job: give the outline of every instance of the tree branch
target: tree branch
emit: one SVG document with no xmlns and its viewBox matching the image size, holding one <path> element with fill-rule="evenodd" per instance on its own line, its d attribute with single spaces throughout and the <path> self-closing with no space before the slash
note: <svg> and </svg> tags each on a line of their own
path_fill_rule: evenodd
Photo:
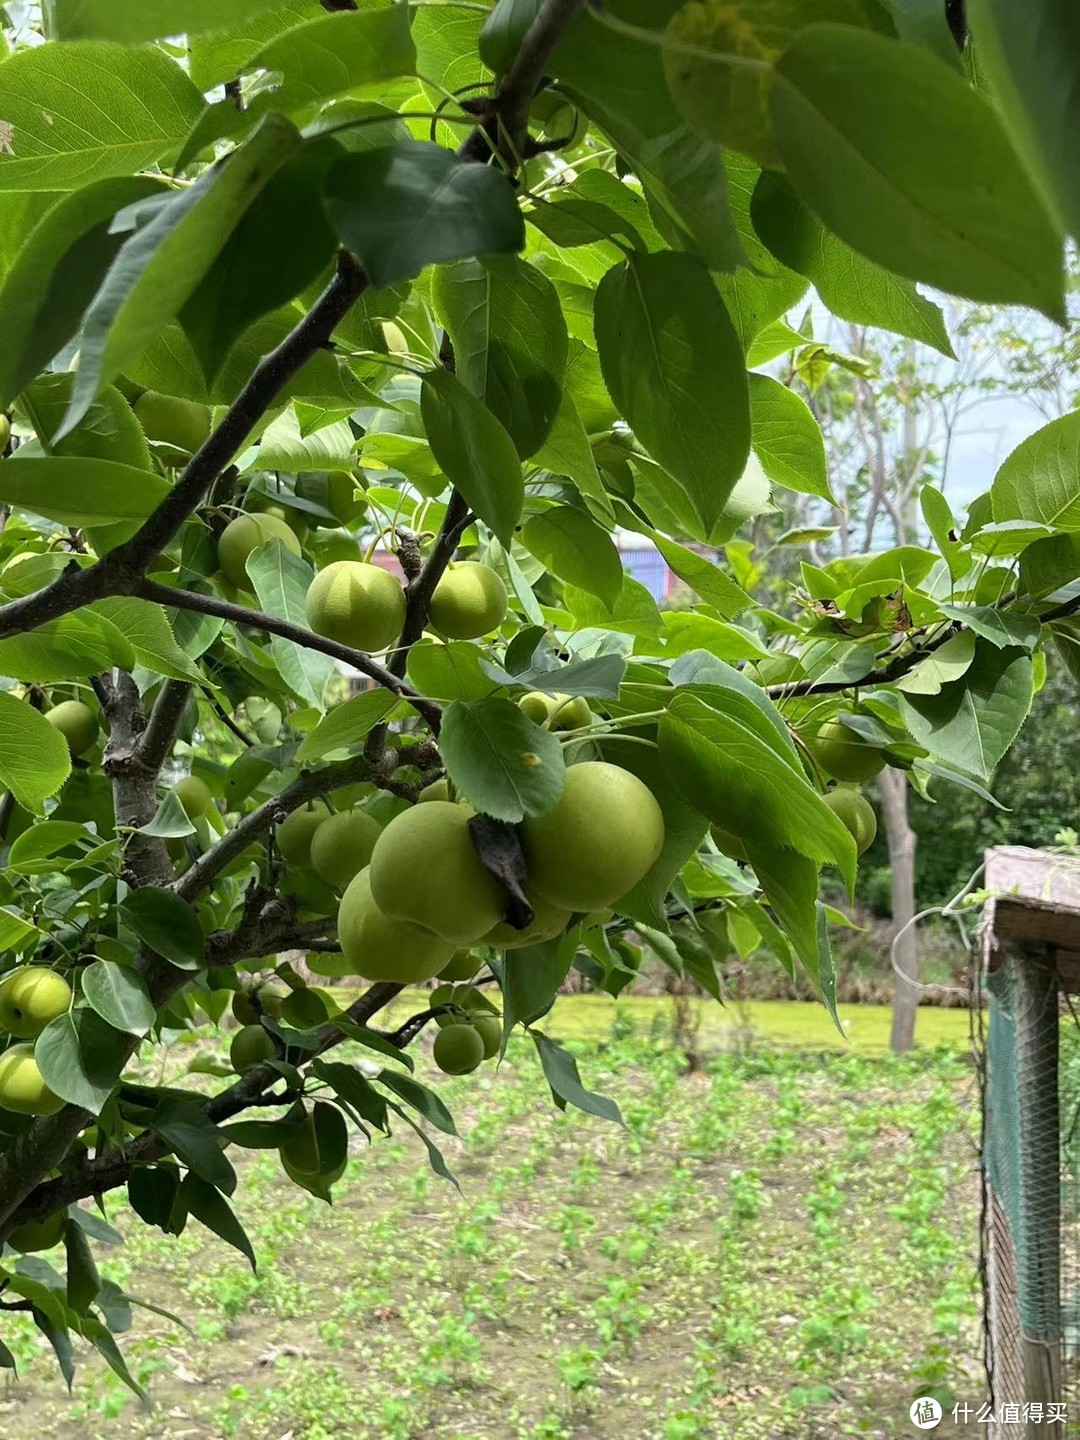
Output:
<svg viewBox="0 0 1080 1440">
<path fill-rule="evenodd" d="M 124 1184 L 137 1165 L 153 1163 L 171 1153 L 166 1141 L 149 1129 L 130 1143 L 125 1152 L 84 1159 L 66 1174 L 38 1185 L 0 1226 L 5 1234 L 17 1225 L 48 1216 L 78 1200 L 103 1193 Z M 279 1071 L 265 1064 L 252 1067 L 240 1079 L 200 1107 L 207 1118 L 216 1124 L 229 1119 L 249 1108 L 263 1103 L 267 1091 L 282 1080 Z M 363 1024 L 389 1003 L 404 987 L 383 982 L 371 986 L 346 1010 L 346 1017 L 352 1024 Z M 349 1038 L 331 1022 L 320 1030 L 317 1049 L 306 1054 L 303 1065 Z M 40 1122 L 45 1129 L 50 1121 Z"/>
<path fill-rule="evenodd" d="M 517 168 L 524 153 L 528 132 L 528 118 L 530 107 L 542 82 L 547 65 L 565 31 L 585 8 L 588 0 L 546 0 L 523 38 L 517 55 L 502 81 L 481 126 L 468 137 L 459 150 L 459 157 L 465 160 L 484 162 L 497 153 L 512 171 Z"/>
<path fill-rule="evenodd" d="M 178 729 L 192 689 L 190 682 L 171 678 L 165 680 L 157 696 L 146 728 L 136 748 L 136 755 L 141 764 L 156 774 L 160 772 L 174 745 Z"/>
<path fill-rule="evenodd" d="M 312 356 L 329 341 L 334 329 L 368 285 L 366 274 L 351 255 L 341 251 L 337 275 L 305 317 L 276 349 L 262 359 L 247 384 L 203 446 L 195 453 L 175 486 L 133 537 L 88 568 L 80 569 L 73 563 L 57 579 L 43 589 L 0 606 L 0 638 L 21 633 L 109 595 L 132 594 L 149 563 L 169 543 L 241 447 L 282 388 Z"/>
<path fill-rule="evenodd" d="M 405 619 L 399 641 L 390 660 L 390 670 L 395 676 L 403 675 L 407 664 L 409 651 L 421 636 L 426 625 L 432 596 L 450 561 L 471 518 L 467 504 L 455 489 L 451 494 L 440 530 L 421 572 L 407 587 L 406 596 L 407 605 Z"/>
<path fill-rule="evenodd" d="M 141 598 L 172 608 L 189 610 L 215 616 L 287 639 L 308 649 L 320 652 L 351 666 L 411 704 L 437 734 L 442 709 L 432 702 L 423 700 L 413 688 L 392 670 L 371 659 L 367 653 L 318 635 L 303 627 L 262 612 L 212 596 L 170 587 L 148 579 L 140 579 L 132 592 Z"/>
</svg>

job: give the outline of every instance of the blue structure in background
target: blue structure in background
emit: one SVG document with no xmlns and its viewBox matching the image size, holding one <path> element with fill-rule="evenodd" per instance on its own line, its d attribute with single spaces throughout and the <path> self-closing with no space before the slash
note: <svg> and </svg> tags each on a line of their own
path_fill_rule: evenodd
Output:
<svg viewBox="0 0 1080 1440">
<path fill-rule="evenodd" d="M 655 549 L 627 549 L 620 552 L 624 570 L 646 588 L 654 600 L 659 602 L 665 599 L 669 592 L 671 573 L 661 554 Z"/>
</svg>

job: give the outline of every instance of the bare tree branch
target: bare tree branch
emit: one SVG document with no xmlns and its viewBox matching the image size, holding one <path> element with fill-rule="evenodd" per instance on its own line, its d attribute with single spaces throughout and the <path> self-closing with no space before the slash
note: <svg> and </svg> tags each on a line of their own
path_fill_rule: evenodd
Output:
<svg viewBox="0 0 1080 1440">
<path fill-rule="evenodd" d="M 160 771 L 175 744 L 177 732 L 192 689 L 191 683 L 175 679 L 167 679 L 162 685 L 154 704 L 146 729 L 136 748 L 136 756 L 142 764 L 156 774 Z"/>
<path fill-rule="evenodd" d="M 371 659 L 367 653 L 315 634 L 306 628 L 253 609 L 218 598 L 167 586 L 144 578 L 138 582 L 134 591 L 139 597 L 167 606 L 212 615 L 284 638 L 304 647 L 327 655 L 351 666 L 411 704 L 437 734 L 442 709 L 432 702 L 423 700 L 413 688 L 392 670 Z"/>
</svg>

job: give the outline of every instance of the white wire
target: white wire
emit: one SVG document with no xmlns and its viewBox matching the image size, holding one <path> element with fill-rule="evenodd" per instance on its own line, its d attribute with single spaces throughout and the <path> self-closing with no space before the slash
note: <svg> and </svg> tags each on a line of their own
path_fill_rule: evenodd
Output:
<svg viewBox="0 0 1080 1440">
<path fill-rule="evenodd" d="M 984 864 L 980 864 L 963 888 L 942 906 L 930 907 L 919 912 L 901 927 L 894 937 L 890 947 L 890 964 L 896 975 L 917 990 L 926 992 L 933 991 L 967 997 L 969 993 L 968 989 L 936 982 L 922 982 L 907 974 L 898 963 L 897 954 L 899 943 L 907 931 L 928 917 L 939 915 L 951 918 L 956 918 L 956 908 L 974 888 L 984 871 Z M 967 934 L 959 920 L 958 925 L 965 948 L 971 951 Z"/>
</svg>

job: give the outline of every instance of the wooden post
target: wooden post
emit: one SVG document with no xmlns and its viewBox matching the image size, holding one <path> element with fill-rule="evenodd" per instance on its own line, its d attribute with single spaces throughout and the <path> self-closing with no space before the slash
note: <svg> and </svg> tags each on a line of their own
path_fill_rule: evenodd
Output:
<svg viewBox="0 0 1080 1440">
<path fill-rule="evenodd" d="M 1025 1402 L 1041 1402 L 1044 1407 L 1061 1399 L 1060 1241 L 1061 1235 L 1060 1177 L 1060 1124 L 1058 1098 L 1058 980 L 1055 963 L 1045 949 L 1024 949 L 1012 942 L 1005 953 L 1012 974 L 1016 1028 L 1017 1093 L 1024 1158 L 1024 1185 L 1016 1246 L 1022 1259 L 1018 1276 L 1018 1296 L 1022 1330 Z M 1036 1439 L 1044 1433 L 1043 1425 L 1030 1421 L 1027 1433 Z"/>
</svg>

